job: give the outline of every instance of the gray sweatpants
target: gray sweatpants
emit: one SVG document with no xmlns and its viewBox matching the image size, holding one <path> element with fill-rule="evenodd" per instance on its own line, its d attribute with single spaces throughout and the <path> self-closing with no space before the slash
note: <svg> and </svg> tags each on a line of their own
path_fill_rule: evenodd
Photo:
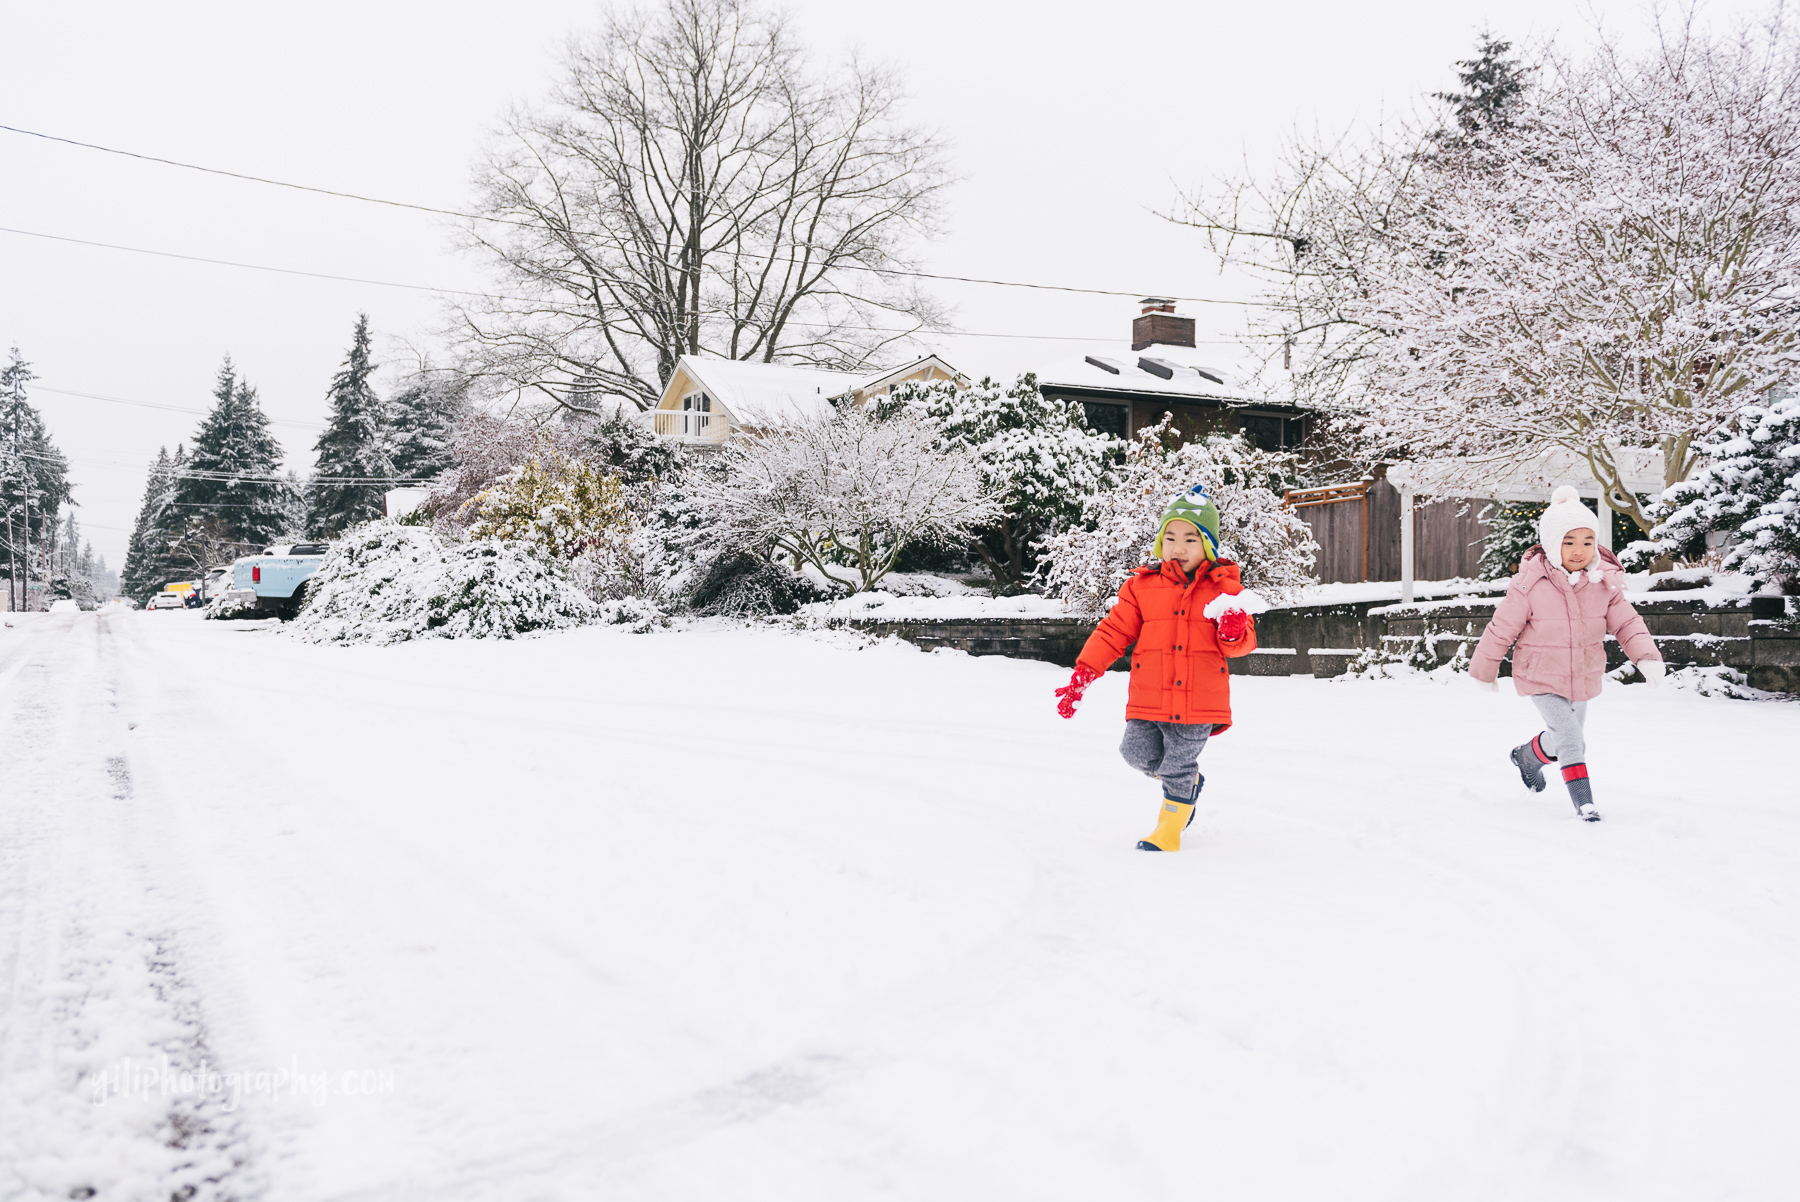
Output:
<svg viewBox="0 0 1800 1202">
<path fill-rule="evenodd" d="M 1584 727 L 1587 702 L 1572 703 L 1568 699 L 1556 694 L 1537 694 L 1530 697 L 1541 714 L 1547 729 L 1541 741 L 1544 752 L 1555 757 L 1562 766 L 1585 762 L 1585 744 Z"/>
<path fill-rule="evenodd" d="M 1201 723 L 1196 724 L 1127 719 L 1125 733 L 1119 751 L 1128 764 L 1148 776 L 1160 778 L 1167 799 L 1188 804 L 1197 799 L 1198 759 L 1213 729 L 1213 724 Z"/>
</svg>

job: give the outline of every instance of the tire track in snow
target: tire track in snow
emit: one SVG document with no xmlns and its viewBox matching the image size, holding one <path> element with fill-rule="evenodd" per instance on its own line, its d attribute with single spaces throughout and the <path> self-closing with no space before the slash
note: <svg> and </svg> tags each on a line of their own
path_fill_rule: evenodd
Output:
<svg viewBox="0 0 1800 1202">
<path fill-rule="evenodd" d="M 7 889 L 0 896 L 0 929 L 5 930 L 5 1029 L 0 1034 L 0 1127 L 7 1199 L 81 1198 L 127 1202 L 240 1202 L 262 1192 L 249 1163 L 250 1138 L 241 1114 L 228 1112 L 223 1094 L 206 1090 L 205 1072 L 212 1067 L 201 1000 L 181 969 L 180 939 L 163 908 L 150 860 L 137 845 L 136 796 L 118 707 L 115 614 L 101 612 L 42 624 L 6 696 L 11 718 L 0 731 L 0 760 L 7 782 L 0 853 Z"/>
</svg>

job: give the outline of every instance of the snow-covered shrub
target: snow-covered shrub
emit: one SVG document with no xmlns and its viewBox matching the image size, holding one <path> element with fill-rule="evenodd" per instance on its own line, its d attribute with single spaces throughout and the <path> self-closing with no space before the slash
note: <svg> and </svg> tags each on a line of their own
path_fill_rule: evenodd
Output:
<svg viewBox="0 0 1800 1202">
<path fill-rule="evenodd" d="M 656 604 L 637 597 L 625 597 L 617 599 L 600 602 L 598 620 L 600 624 L 629 626 L 635 633 L 646 633 L 658 627 L 667 627 L 671 620 Z"/>
<path fill-rule="evenodd" d="M 1756 585 L 1779 584 L 1791 592 L 1800 582 L 1800 396 L 1785 396 L 1766 405 L 1747 406 L 1732 423 L 1699 443 L 1704 464 L 1688 479 L 1664 491 L 1651 539 L 1629 549 L 1636 564 L 1660 556 L 1674 556 L 1713 533 L 1735 534 L 1719 565 L 1724 570 L 1744 572 Z"/>
<path fill-rule="evenodd" d="M 703 614 L 741 618 L 791 614 L 807 603 L 828 599 L 830 592 L 811 578 L 787 566 L 747 551 L 731 551 L 712 560 L 689 597 L 690 607 Z"/>
<path fill-rule="evenodd" d="M 934 426 L 909 412 L 888 416 L 850 407 L 837 414 L 749 431 L 723 449 L 717 473 L 697 473 L 689 488 L 708 535 L 717 545 L 763 553 L 778 550 L 818 571 L 824 579 L 852 591 L 872 589 L 909 544 L 959 545 L 1000 514 L 997 495 L 984 478 L 978 453 L 968 448 L 940 445 Z"/>
<path fill-rule="evenodd" d="M 203 612 L 203 618 L 209 620 L 253 620 L 272 616 L 269 612 L 261 610 L 257 605 L 253 593 L 231 590 L 225 590 L 213 597 Z"/>
<path fill-rule="evenodd" d="M 1083 502 L 1107 483 L 1107 459 L 1121 447 L 1118 440 L 1089 431 L 1082 405 L 1045 399 L 1033 374 L 1025 374 L 1006 388 L 988 378 L 967 389 L 949 381 L 901 385 L 887 404 L 920 415 L 934 426 L 943 445 L 971 450 L 976 455 L 984 483 L 999 497 L 1002 509 L 996 523 L 979 531 L 974 545 L 999 586 L 1017 588 L 1027 583 L 1036 567 L 1036 545 L 1043 536 L 1065 529 L 1080 519 Z"/>
<path fill-rule="evenodd" d="M 1273 602 L 1284 601 L 1316 581 L 1312 571 L 1318 547 L 1304 521 L 1283 505 L 1274 487 L 1294 474 L 1297 456 L 1260 450 L 1241 437 L 1212 436 L 1169 450 L 1165 443 L 1173 420 L 1167 417 L 1157 426 L 1145 429 L 1129 444 L 1115 484 L 1087 500 L 1081 526 L 1046 539 L 1044 554 L 1050 565 L 1043 577 L 1052 595 L 1062 597 L 1071 613 L 1102 615 L 1131 569 L 1148 561 L 1161 514 L 1172 498 L 1197 484 L 1205 486 L 1220 514 L 1220 555 L 1239 563 L 1245 584 Z"/>
<path fill-rule="evenodd" d="M 512 539 L 531 543 L 550 558 L 571 559 L 605 542 L 628 544 L 632 522 L 619 479 L 602 475 L 589 465 L 546 445 L 538 454 L 469 501 L 465 507 L 476 516 L 468 531 L 472 538 Z"/>
<path fill-rule="evenodd" d="M 1419 674 L 1431 674 L 1440 678 L 1464 674 L 1469 670 L 1474 646 L 1480 639 L 1471 622 L 1465 621 L 1461 631 L 1449 630 L 1428 618 L 1420 635 L 1385 635 L 1378 645 L 1365 648 L 1349 661 L 1344 679 L 1387 679 Z M 1447 659 L 1443 657 L 1444 646 L 1454 643 L 1454 648 Z"/>
<path fill-rule="evenodd" d="M 308 582 L 307 598 L 290 630 L 308 642 L 389 644 L 420 638 L 510 638 L 536 631 L 590 624 L 600 617 L 600 607 L 576 587 L 561 564 L 545 558 L 529 543 L 491 538 L 457 542 L 436 531 L 382 521 L 355 528 L 333 543 L 322 565 Z"/>
</svg>

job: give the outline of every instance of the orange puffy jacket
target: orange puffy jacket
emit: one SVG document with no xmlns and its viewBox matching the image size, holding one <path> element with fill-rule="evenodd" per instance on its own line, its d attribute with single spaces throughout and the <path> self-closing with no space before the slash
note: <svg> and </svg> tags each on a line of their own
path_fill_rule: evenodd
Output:
<svg viewBox="0 0 1800 1202">
<path fill-rule="evenodd" d="M 1227 658 L 1244 656 L 1256 648 L 1253 619 L 1243 638 L 1228 644 L 1219 639 L 1216 623 L 1201 611 L 1218 596 L 1243 593 L 1238 565 L 1228 560 L 1212 561 L 1191 582 L 1176 561 L 1166 559 L 1159 569 L 1147 566 L 1136 569 L 1121 587 L 1118 600 L 1084 645 L 1077 663 L 1102 674 L 1133 645 L 1126 717 L 1158 721 L 1215 724 L 1214 734 L 1222 733 L 1231 723 Z"/>
</svg>

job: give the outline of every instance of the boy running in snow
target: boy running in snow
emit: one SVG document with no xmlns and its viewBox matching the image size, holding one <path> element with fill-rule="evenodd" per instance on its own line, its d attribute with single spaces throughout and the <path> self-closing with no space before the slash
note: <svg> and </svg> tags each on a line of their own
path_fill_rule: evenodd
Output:
<svg viewBox="0 0 1800 1202">
<path fill-rule="evenodd" d="M 1529 549 L 1471 658 L 1470 676 L 1487 691 L 1497 691 L 1498 665 L 1514 642 L 1513 679 L 1517 693 L 1531 697 L 1548 728 L 1510 753 L 1525 786 L 1537 792 L 1545 788 L 1543 765 L 1558 762 L 1577 815 L 1589 822 L 1601 819 L 1592 799 L 1583 731 L 1587 701 L 1600 694 L 1606 659 L 1604 636 L 1611 633 L 1651 686 L 1660 686 L 1665 666 L 1644 622 L 1624 597 L 1624 571 L 1610 551 L 1596 546 L 1597 517 L 1580 501 L 1575 489 L 1565 485 L 1554 490 L 1551 503 L 1539 520 L 1540 544 Z"/>
<path fill-rule="evenodd" d="M 1145 851 L 1178 851 L 1181 833 L 1191 821 L 1204 779 L 1196 763 L 1209 737 L 1224 732 L 1231 723 L 1227 658 L 1247 655 L 1257 646 L 1251 614 L 1267 608 L 1261 599 L 1243 589 L 1237 564 L 1218 558 L 1218 512 L 1202 487 L 1196 486 L 1171 502 L 1162 515 L 1151 564 L 1135 569 L 1119 590 L 1118 600 L 1083 646 L 1069 684 L 1057 690 L 1059 715 L 1072 718 L 1086 688 L 1130 648 L 1132 657 L 1122 756 L 1132 767 L 1162 782 L 1163 800 L 1156 829 L 1136 846 Z"/>
</svg>

